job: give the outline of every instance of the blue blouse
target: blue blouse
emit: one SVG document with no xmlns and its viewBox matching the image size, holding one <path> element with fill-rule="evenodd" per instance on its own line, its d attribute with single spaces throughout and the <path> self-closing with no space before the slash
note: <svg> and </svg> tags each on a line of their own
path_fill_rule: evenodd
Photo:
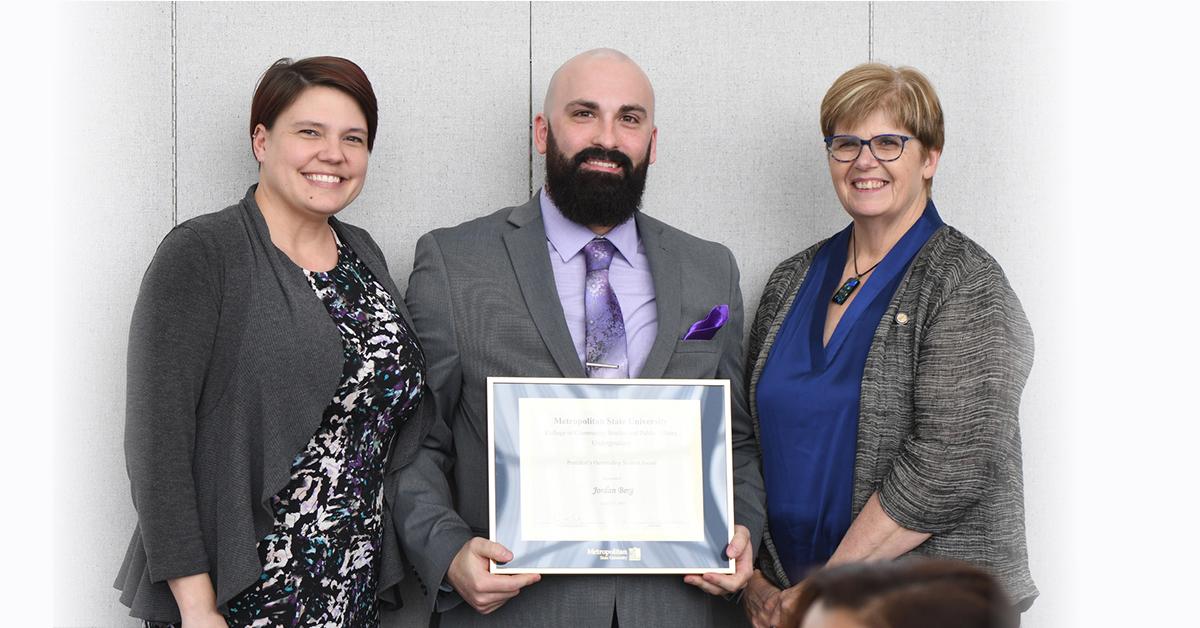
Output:
<svg viewBox="0 0 1200 628">
<path fill-rule="evenodd" d="M 860 389 L 864 366 L 875 332 L 911 260 L 943 222 L 930 200 L 920 218 L 898 241 L 861 286 L 836 327 L 827 346 L 823 346 L 825 316 L 833 293 L 838 289 L 849 249 L 850 225 L 833 237 L 817 252 L 792 307 L 774 340 L 756 390 L 770 531 L 790 581 L 799 583 L 811 568 L 824 564 L 836 549 L 850 526 Z"/>
</svg>

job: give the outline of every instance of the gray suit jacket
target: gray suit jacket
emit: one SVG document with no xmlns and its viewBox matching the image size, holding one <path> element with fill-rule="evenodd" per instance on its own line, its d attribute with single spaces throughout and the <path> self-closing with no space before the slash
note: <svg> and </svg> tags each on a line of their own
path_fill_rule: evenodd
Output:
<svg viewBox="0 0 1200 628">
<path fill-rule="evenodd" d="M 429 386 L 422 410 L 435 413 L 433 428 L 412 465 L 390 477 L 391 498 L 405 550 L 426 594 L 425 604 L 445 611 L 442 626 L 494 626 L 608 628 L 615 607 L 622 627 L 681 625 L 693 627 L 730 625 L 740 614 L 736 606 L 683 583 L 682 576 L 546 576 L 490 615 L 482 616 L 455 595 L 437 592 L 454 554 L 473 536 L 488 537 L 488 481 L 486 451 L 486 380 L 487 376 L 587 377 L 572 343 L 555 286 L 537 195 L 530 201 L 448 229 L 435 230 L 419 239 L 406 300 L 427 358 Z M 643 378 L 726 378 L 732 380 L 735 520 L 749 528 L 756 547 L 764 519 L 764 494 L 755 443 L 742 387 L 743 308 L 737 266 L 729 249 L 688 235 L 640 213 L 636 223 L 650 262 L 656 293 L 658 334 L 642 371 Z M 730 306 L 730 321 L 710 340 L 680 341 L 691 323 L 705 317 L 714 305 Z"/>
</svg>

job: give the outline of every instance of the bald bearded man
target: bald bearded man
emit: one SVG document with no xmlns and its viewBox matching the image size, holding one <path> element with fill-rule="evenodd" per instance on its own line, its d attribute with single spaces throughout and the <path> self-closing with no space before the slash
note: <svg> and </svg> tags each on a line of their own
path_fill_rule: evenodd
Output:
<svg viewBox="0 0 1200 628">
<path fill-rule="evenodd" d="M 555 72 L 534 125 L 536 149 L 546 156 L 545 186 L 526 203 L 423 236 L 418 242 L 406 302 L 426 354 L 428 391 L 422 409 L 435 414 L 432 430 L 412 464 L 392 475 L 389 493 L 402 543 L 426 594 L 425 604 L 441 614 L 441 627 L 488 626 L 608 628 L 729 626 L 744 620 L 727 598 L 744 587 L 752 572 L 752 554 L 764 521 L 764 491 L 743 388 L 742 347 L 743 312 L 737 265 L 727 247 L 690 236 L 638 211 L 648 169 L 656 158 L 653 87 L 641 68 L 618 50 L 598 49 L 573 57 Z M 735 575 L 495 575 L 488 572 L 488 559 L 505 562 L 514 558 L 509 549 L 488 541 L 487 376 L 598 377 L 615 374 L 622 377 L 730 379 L 736 532 L 725 552 L 736 562 Z M 591 341 L 585 315 L 585 255 L 606 255 L 611 293 L 616 295 L 615 339 Z M 707 339 L 684 339 L 690 325 L 721 304 L 728 305 L 728 322 Z M 596 238 L 604 238 L 604 253 L 596 253 Z"/>
</svg>

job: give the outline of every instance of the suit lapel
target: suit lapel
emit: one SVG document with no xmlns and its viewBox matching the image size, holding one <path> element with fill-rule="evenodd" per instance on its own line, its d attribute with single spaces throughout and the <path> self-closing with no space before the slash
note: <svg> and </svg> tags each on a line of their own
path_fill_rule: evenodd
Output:
<svg viewBox="0 0 1200 628">
<path fill-rule="evenodd" d="M 661 224 L 639 213 L 637 219 L 639 234 L 649 259 L 654 286 L 657 317 L 656 337 L 639 377 L 644 378 L 662 378 L 677 343 L 676 333 L 680 326 L 682 295 L 680 261 L 677 254 L 672 248 L 672 242 L 665 236 Z"/>
<path fill-rule="evenodd" d="M 541 216 L 539 197 L 535 195 L 529 202 L 513 210 L 508 221 L 517 228 L 505 234 L 504 239 L 517 281 L 531 317 L 558 368 L 564 377 L 587 377 L 575 349 L 559 299 L 547 248 L 545 231 Z"/>
</svg>

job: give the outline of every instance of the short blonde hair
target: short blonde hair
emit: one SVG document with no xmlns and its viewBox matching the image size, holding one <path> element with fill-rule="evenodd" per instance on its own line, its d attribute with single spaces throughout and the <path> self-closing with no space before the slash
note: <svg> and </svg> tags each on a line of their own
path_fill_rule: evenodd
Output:
<svg viewBox="0 0 1200 628">
<path fill-rule="evenodd" d="M 880 110 L 890 116 L 894 122 L 908 130 L 922 144 L 922 155 L 929 150 L 941 151 L 944 144 L 944 122 L 942 108 L 936 92 L 926 76 L 913 67 L 893 67 L 885 64 L 872 62 L 858 65 L 838 77 L 825 95 L 820 108 L 820 126 L 824 136 L 832 136 L 839 125 L 854 125 Z M 926 180 L 927 193 L 931 188 L 932 180 Z"/>
</svg>

